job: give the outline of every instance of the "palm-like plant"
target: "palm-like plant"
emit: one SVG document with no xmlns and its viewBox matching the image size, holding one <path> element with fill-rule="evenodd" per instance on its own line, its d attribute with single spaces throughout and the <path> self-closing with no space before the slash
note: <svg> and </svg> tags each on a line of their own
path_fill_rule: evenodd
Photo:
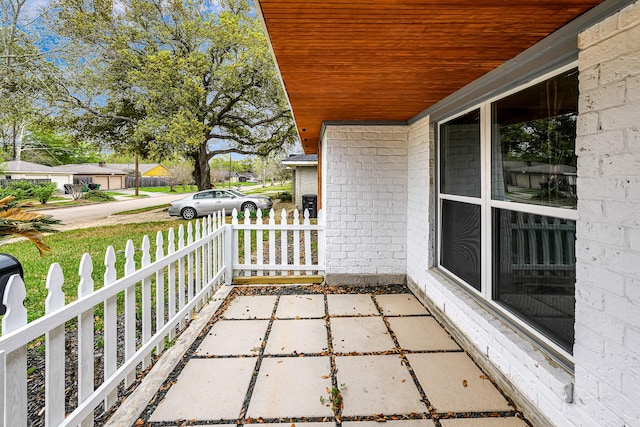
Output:
<svg viewBox="0 0 640 427">
<path fill-rule="evenodd" d="M 45 215 L 34 212 L 30 212 L 24 211 L 21 207 L 12 205 L 15 196 L 8 196 L 0 200 L 0 239 L 10 236 L 25 237 L 34 243 L 41 255 L 51 250 L 43 241 L 43 233 L 50 232 L 57 232 L 50 226 L 61 222 L 48 215 Z"/>
</svg>

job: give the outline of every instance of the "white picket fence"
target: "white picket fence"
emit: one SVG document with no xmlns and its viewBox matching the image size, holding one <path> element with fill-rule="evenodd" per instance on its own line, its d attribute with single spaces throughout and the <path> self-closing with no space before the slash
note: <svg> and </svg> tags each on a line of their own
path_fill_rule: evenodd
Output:
<svg viewBox="0 0 640 427">
<path fill-rule="evenodd" d="M 199 310 L 221 284 L 230 284 L 234 275 L 259 274 L 266 270 L 273 274 L 309 272 L 324 274 L 324 226 L 321 220 L 312 225 L 306 213 L 302 225 L 296 211 L 291 225 L 283 212 L 279 225 L 275 223 L 275 213 L 271 210 L 268 223 L 262 225 L 262 214 L 252 225 L 247 211 L 243 224 L 238 224 L 237 214 L 234 209 L 231 224 L 225 224 L 224 212 L 180 226 L 176 237 L 173 229 L 169 229 L 166 245 L 161 231 L 156 236 L 155 262 L 151 260 L 151 246 L 147 235 L 142 240 L 140 265 L 136 269 L 135 248 L 131 240 L 126 244 L 124 274 L 119 280 L 115 269 L 116 254 L 112 246 L 108 248 L 104 260 L 105 270 L 103 286 L 94 291 L 93 262 L 88 253 L 82 257 L 79 270 L 78 299 L 66 305 L 62 286 L 65 279 L 58 263 L 51 265 L 46 281 L 48 292 L 45 304 L 45 315 L 28 324 L 24 301 L 27 292 L 19 275 L 10 278 L 4 293 L 3 302 L 7 309 L 2 319 L 2 335 L 0 339 L 0 427 L 28 426 L 34 413 L 28 414 L 27 347 L 44 335 L 45 361 L 45 406 L 37 412 L 44 411 L 45 426 L 93 426 L 94 410 L 103 402 L 106 411 L 116 403 L 118 385 L 129 387 L 136 379 L 136 370 L 150 367 L 153 351 L 159 354 L 164 350 L 165 339 L 172 340 L 186 327 L 192 314 Z M 77 328 L 77 407 L 68 414 L 65 409 L 65 362 L 68 356 L 65 341 L 68 321 L 75 321 Z M 103 332 L 97 334 L 103 344 L 103 378 L 95 385 L 96 309 L 102 305 Z M 280 258 L 276 257 L 275 248 L 277 233 L 280 238 Z M 263 249 L 266 237 L 269 257 L 265 264 Z M 317 263 L 312 259 L 312 240 L 317 252 Z M 289 255 L 289 232 L 292 236 L 292 259 Z M 238 238 L 241 231 L 244 235 L 240 248 Z M 243 264 L 238 263 L 239 253 L 243 253 Z M 123 341 L 125 346 L 118 354 L 118 347 Z"/>
<path fill-rule="evenodd" d="M 239 223 L 235 209 L 232 215 L 233 239 L 232 248 L 240 248 L 233 255 L 233 268 L 234 274 L 247 276 L 258 275 L 281 275 L 320 274 L 324 273 L 325 255 L 325 232 L 323 211 L 318 212 L 317 224 L 311 224 L 308 210 L 304 210 L 304 217 L 301 224 L 299 211 L 295 209 L 291 225 L 289 225 L 286 210 L 281 211 L 280 220 L 276 222 L 276 215 L 273 209 L 269 212 L 268 220 L 263 219 L 261 210 L 256 211 L 256 221 L 252 224 L 246 211 L 243 223 Z M 317 253 L 317 259 L 313 259 L 312 253 Z M 242 233 L 242 241 L 239 240 Z"/>
</svg>

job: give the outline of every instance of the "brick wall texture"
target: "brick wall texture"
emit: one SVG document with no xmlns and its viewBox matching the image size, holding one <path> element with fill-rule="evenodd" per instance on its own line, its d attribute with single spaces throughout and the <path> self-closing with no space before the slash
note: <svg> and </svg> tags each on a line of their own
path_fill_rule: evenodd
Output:
<svg viewBox="0 0 640 427">
<path fill-rule="evenodd" d="M 579 37 L 580 111 L 576 149 L 578 157 L 578 195 L 576 317 L 576 342 L 574 347 L 576 387 L 576 398 L 585 405 L 595 424 L 605 426 L 640 425 L 640 3 L 635 3 L 587 30 Z"/>
<path fill-rule="evenodd" d="M 403 126 L 328 126 L 323 141 L 323 209 L 326 215 L 327 226 L 326 241 L 327 257 L 326 262 L 327 274 L 406 274 L 407 160 L 407 128 Z"/>
</svg>

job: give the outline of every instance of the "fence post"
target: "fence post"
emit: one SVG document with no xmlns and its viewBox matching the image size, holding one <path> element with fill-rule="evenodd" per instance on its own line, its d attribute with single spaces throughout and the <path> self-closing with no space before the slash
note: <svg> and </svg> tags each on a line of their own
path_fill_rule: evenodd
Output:
<svg viewBox="0 0 640 427">
<path fill-rule="evenodd" d="M 231 285 L 233 277 L 233 265 L 234 253 L 232 245 L 233 226 L 225 223 L 224 228 L 224 255 L 225 277 L 225 285 Z"/>
<path fill-rule="evenodd" d="M 4 399 L 0 404 L 4 405 L 4 417 L 3 424 L 7 427 L 11 425 L 27 425 L 27 350 L 25 346 L 5 355 L 5 360 L 3 365 L 4 373 Z M 3 298 L 3 302 L 7 309 L 6 313 L 2 320 L 2 333 L 7 334 L 27 324 L 27 312 L 24 306 L 26 295 L 25 285 L 21 277 L 17 274 L 10 277 Z"/>
<path fill-rule="evenodd" d="M 324 266 L 325 262 L 326 239 L 325 235 L 326 225 L 326 220 L 324 211 L 320 210 L 318 213 L 317 223 L 320 226 L 318 232 L 318 266 Z"/>
<path fill-rule="evenodd" d="M 65 411 L 65 324 L 52 328 L 45 336 L 45 399 L 46 403 L 45 426 L 56 426 L 64 420 Z M 62 269 L 57 262 L 50 266 L 46 282 L 48 293 L 45 302 L 45 309 L 46 315 L 65 306 L 65 296 L 62 290 L 64 279 Z"/>
<path fill-rule="evenodd" d="M 94 309 L 93 307 L 81 313 L 78 317 L 78 341 L 77 345 L 78 359 L 78 406 L 90 397 L 94 390 L 94 315 Z M 90 295 L 94 290 L 94 282 L 92 278 L 93 267 L 91 258 L 89 254 L 85 253 L 81 259 L 79 270 L 80 282 L 78 286 L 78 298 Z M 92 413 L 80 422 L 82 427 L 88 427 L 93 426 L 94 420 L 94 414 Z"/>
</svg>

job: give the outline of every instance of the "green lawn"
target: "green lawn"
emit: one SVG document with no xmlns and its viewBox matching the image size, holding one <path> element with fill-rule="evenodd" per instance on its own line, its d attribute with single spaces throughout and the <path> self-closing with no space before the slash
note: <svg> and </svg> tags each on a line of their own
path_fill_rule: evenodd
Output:
<svg viewBox="0 0 640 427">
<path fill-rule="evenodd" d="M 262 187 L 254 188 L 245 192 L 248 194 L 262 194 L 270 196 L 277 193 L 286 192 L 292 192 L 292 182 L 290 181 L 282 185 L 278 185 Z"/>
<path fill-rule="evenodd" d="M 151 243 L 151 258 L 155 260 L 155 241 L 157 232 L 162 231 L 166 242 L 169 225 L 165 222 L 150 222 L 152 223 L 124 224 L 115 226 L 90 228 L 57 233 L 47 236 L 45 241 L 51 247 L 52 251 L 41 258 L 32 242 L 23 241 L 1 245 L 0 252 L 9 253 L 18 259 L 23 267 L 27 296 L 25 301 L 29 322 L 44 315 L 44 302 L 47 295 L 46 279 L 50 265 L 55 262 L 59 263 L 64 273 L 65 281 L 63 287 L 67 302 L 77 299 L 78 271 L 81 258 L 84 253 L 90 254 L 94 265 L 93 276 L 96 289 L 102 287 L 105 268 L 104 259 L 107 247 L 112 245 L 116 252 L 116 265 L 118 278 L 123 276 L 125 259 L 124 252 L 127 240 L 131 239 L 136 249 L 137 268 L 141 256 L 140 249 L 143 235 L 148 235 Z M 180 223 L 187 223 L 182 221 L 171 222 L 176 234 Z"/>
<path fill-rule="evenodd" d="M 190 193 L 198 191 L 196 186 L 187 186 L 184 188 L 180 185 L 174 187 L 173 191 L 171 191 L 170 187 L 166 186 L 160 187 L 140 187 L 139 189 L 140 191 L 149 192 L 176 193 Z"/>
</svg>

